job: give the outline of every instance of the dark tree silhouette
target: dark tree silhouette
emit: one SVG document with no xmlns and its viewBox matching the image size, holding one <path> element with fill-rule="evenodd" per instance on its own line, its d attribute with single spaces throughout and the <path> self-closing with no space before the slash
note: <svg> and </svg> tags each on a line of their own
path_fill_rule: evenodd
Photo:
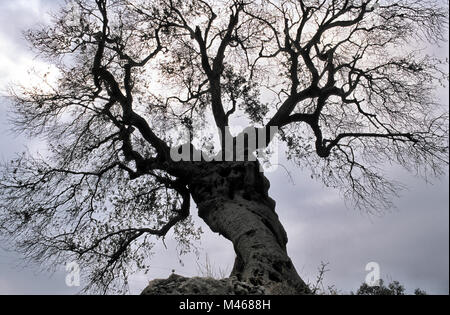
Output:
<svg viewBox="0 0 450 315">
<path fill-rule="evenodd" d="M 402 295 L 406 295 L 406 291 L 404 286 L 397 281 L 392 281 L 387 287 L 382 279 L 378 286 L 371 287 L 364 283 L 360 287 L 357 291 L 356 295 L 377 295 L 388 296 L 395 295 L 397 296 Z M 427 293 L 419 288 L 414 291 L 414 295 L 427 295 Z M 355 293 L 352 292 L 353 296 Z"/>
<path fill-rule="evenodd" d="M 234 160 L 227 162 L 206 159 L 177 161 L 173 157 L 185 140 L 202 151 L 227 152 L 224 139 L 231 134 L 227 127 L 246 122 L 248 130 L 263 131 L 270 137 L 257 149 L 264 150 L 272 141 L 269 127 L 277 127 L 291 159 L 301 167 L 308 167 L 325 185 L 339 189 L 355 206 L 368 211 L 380 211 L 389 206 L 399 186 L 381 170 L 385 163 L 397 163 L 425 177 L 443 174 L 448 163 L 448 113 L 436 100 L 436 86 L 448 83 L 445 62 L 426 54 L 422 48 L 427 42 L 436 45 L 446 40 L 447 10 L 439 1 L 371 0 L 151 0 L 74 0 L 73 5 L 57 13 L 51 25 L 27 32 L 26 36 L 36 51 L 57 69 L 56 79 L 46 75 L 35 88 L 17 87 L 11 92 L 14 102 L 16 130 L 46 140 L 49 149 L 40 156 L 25 153 L 2 167 L 0 182 L 0 229 L 14 247 L 30 259 L 49 264 L 78 260 L 85 275 L 88 270 L 89 290 L 123 289 L 129 272 L 146 269 L 153 242 L 173 230 L 183 251 L 189 251 L 192 239 L 200 235 L 190 219 L 191 197 L 198 208 L 199 215 L 211 229 L 233 242 L 237 257 L 232 274 L 242 280 L 257 284 L 283 283 L 299 293 L 309 292 L 286 252 L 287 235 L 275 211 L 275 203 L 269 196 L 269 182 L 260 170 L 260 162 L 252 161 L 253 147 L 245 140 L 245 162 L 233 154 Z M 191 134 L 187 140 L 180 137 L 187 131 Z"/>
</svg>

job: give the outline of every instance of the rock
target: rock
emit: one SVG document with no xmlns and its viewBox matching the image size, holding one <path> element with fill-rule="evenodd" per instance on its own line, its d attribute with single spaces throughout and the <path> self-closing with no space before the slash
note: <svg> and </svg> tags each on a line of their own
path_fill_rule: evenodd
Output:
<svg viewBox="0 0 450 315">
<path fill-rule="evenodd" d="M 199 278 L 201 277 L 187 278 L 174 274 L 167 279 L 159 279 L 151 281 L 148 287 L 143 291 L 141 295 L 266 295 L 267 291 L 265 287 L 251 285 L 251 284 L 238 281 L 238 279 L 234 277 L 226 279 L 218 280 L 211 278 Z"/>
</svg>

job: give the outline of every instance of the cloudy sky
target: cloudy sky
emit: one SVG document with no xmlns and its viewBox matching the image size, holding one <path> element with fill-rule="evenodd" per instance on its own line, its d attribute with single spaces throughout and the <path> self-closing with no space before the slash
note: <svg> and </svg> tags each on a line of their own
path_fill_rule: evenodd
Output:
<svg viewBox="0 0 450 315">
<path fill-rule="evenodd" d="M 322 261 L 330 263 L 324 283 L 335 286 L 345 293 L 356 289 L 366 278 L 365 266 L 370 262 L 376 262 L 380 265 L 383 278 L 387 280 L 398 280 L 408 288 L 410 292 L 419 287 L 432 294 L 449 294 L 449 197 L 448 176 L 428 184 L 396 168 L 389 169 L 391 176 L 404 182 L 409 187 L 396 202 L 397 209 L 378 217 L 370 216 L 346 207 L 342 199 L 336 191 L 324 189 L 322 185 L 311 180 L 309 174 L 296 169 L 281 157 L 280 163 L 290 170 L 292 181 L 283 168 L 274 173 L 268 175 L 272 183 L 271 195 L 277 202 L 277 210 L 289 236 L 289 253 L 301 276 L 307 281 L 313 281 L 317 275 L 317 269 Z M 45 69 L 46 65 L 32 56 L 20 32 L 46 19 L 45 13 L 57 5 L 59 1 L 41 0 L 0 0 L 0 94 L 4 95 L 8 84 L 15 81 L 32 81 L 27 71 L 31 67 Z M 131 293 L 139 293 L 150 279 L 159 277 L 166 278 L 173 269 L 180 275 L 191 276 L 200 274 L 198 265 L 204 264 L 207 257 L 216 270 L 230 271 L 234 261 L 234 251 L 228 241 L 210 232 L 201 220 L 197 220 L 205 232 L 198 246 L 200 258 L 193 254 L 181 258 L 177 256 L 174 242 L 167 242 L 167 249 L 161 245 L 156 248 L 152 270 L 147 276 L 135 275 L 131 284 Z M 0 249 L 0 294 L 72 294 L 78 292 L 78 288 L 68 288 L 65 283 L 65 266 L 56 266 L 59 271 L 53 275 L 41 270 L 38 266 L 23 266 L 23 262 L 17 254 Z M 11 134 L 7 120 L 8 102 L 3 96 L 0 100 L 0 161 L 6 160 L 16 152 L 24 151 L 25 146 L 36 146 L 35 142 Z M 448 105 L 448 91 L 441 91 L 440 98 Z M 449 47 L 442 47 L 437 53 L 445 57 Z"/>
</svg>

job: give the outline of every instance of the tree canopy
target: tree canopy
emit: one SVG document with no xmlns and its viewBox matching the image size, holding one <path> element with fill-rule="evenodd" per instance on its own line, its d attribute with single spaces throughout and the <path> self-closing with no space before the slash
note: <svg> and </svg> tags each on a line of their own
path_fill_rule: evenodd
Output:
<svg viewBox="0 0 450 315">
<path fill-rule="evenodd" d="M 397 281 L 392 281 L 387 287 L 382 279 L 380 281 L 380 285 L 371 287 L 364 283 L 360 287 L 357 291 L 355 295 L 373 295 L 390 296 L 394 295 L 397 296 L 401 295 L 405 295 L 405 287 Z M 420 289 L 415 289 L 414 294 L 420 296 L 428 294 Z"/>
</svg>

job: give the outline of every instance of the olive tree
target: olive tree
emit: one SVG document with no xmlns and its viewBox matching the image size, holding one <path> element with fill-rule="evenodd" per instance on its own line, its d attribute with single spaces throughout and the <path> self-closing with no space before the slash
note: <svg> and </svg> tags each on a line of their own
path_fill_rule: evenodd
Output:
<svg viewBox="0 0 450 315">
<path fill-rule="evenodd" d="M 24 153 L 3 166 L 0 175 L 0 230 L 14 248 L 32 260 L 52 264 L 76 260 L 89 278 L 87 289 L 105 292 L 126 287 L 129 273 L 148 268 L 150 254 L 155 241 L 173 231 L 183 253 L 189 250 L 200 232 L 191 219 L 192 201 L 198 209 L 198 214 L 213 231 L 233 242 L 236 258 L 232 275 L 253 284 L 283 284 L 299 294 L 311 292 L 294 267 L 286 248 L 288 238 L 275 210 L 275 201 L 269 197 L 269 183 L 262 166 L 275 137 L 271 130 L 277 129 L 281 148 L 286 148 L 288 157 L 297 165 L 311 170 L 313 177 L 340 191 L 355 207 L 371 212 L 389 208 L 400 184 L 383 172 L 384 165 L 395 163 L 425 177 L 443 174 L 448 164 L 448 115 L 436 96 L 436 88 L 447 83 L 446 63 L 421 49 L 446 41 L 448 10 L 440 1 L 390 0 L 74 0 L 54 15 L 52 23 L 25 33 L 37 55 L 56 69 L 34 86 L 15 86 L 11 92 L 14 108 L 15 130 L 46 141 L 47 149 L 41 155 Z M 238 143 L 244 144 L 244 155 L 235 154 Z M 188 143 L 188 158 L 177 159 Z M 233 127 L 246 125 L 243 133 L 232 133 Z M 257 148 L 252 144 L 252 131 L 256 134 Z M 193 151 L 204 153 L 195 159 Z"/>
</svg>

